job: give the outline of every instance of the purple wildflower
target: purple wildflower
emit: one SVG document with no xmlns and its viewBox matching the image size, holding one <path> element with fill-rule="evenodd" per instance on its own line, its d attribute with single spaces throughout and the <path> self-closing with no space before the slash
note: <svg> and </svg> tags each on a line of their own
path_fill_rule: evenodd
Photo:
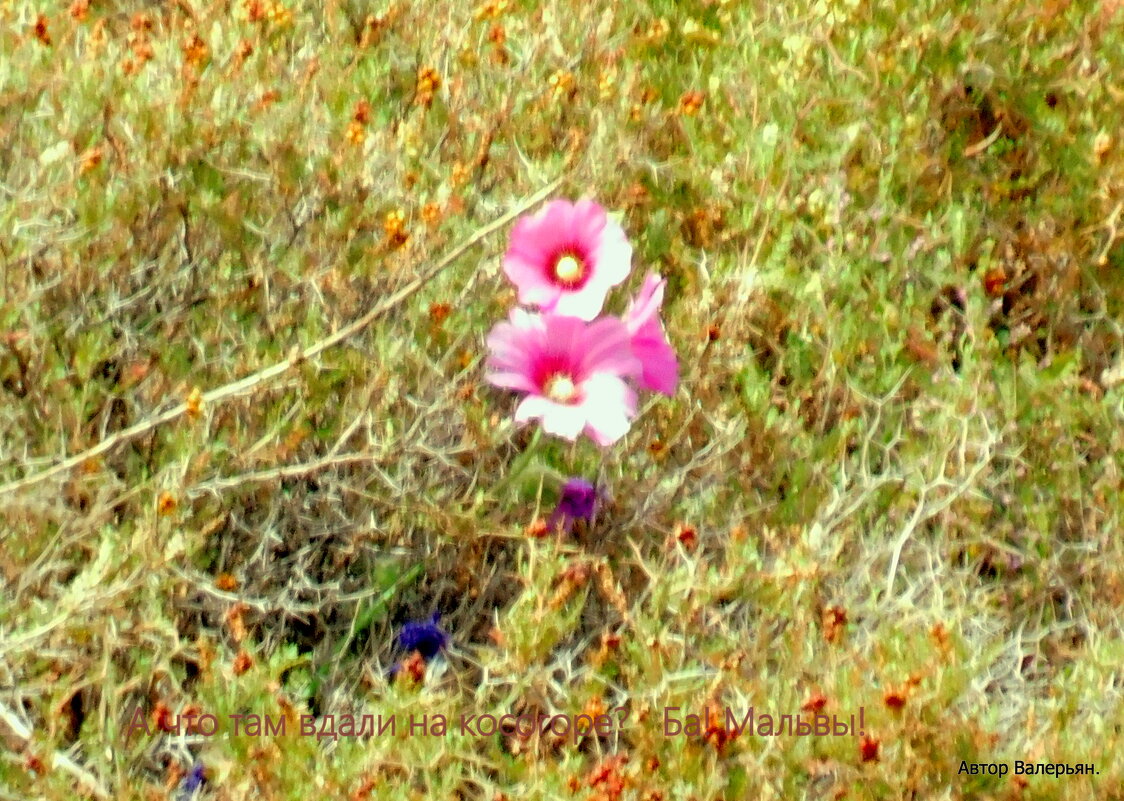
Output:
<svg viewBox="0 0 1124 801">
<path fill-rule="evenodd" d="M 201 786 L 206 781 L 205 772 L 205 768 L 203 763 L 200 759 L 194 765 L 183 781 L 181 791 L 181 798 L 186 800 L 191 799 L 195 796 Z"/>
<path fill-rule="evenodd" d="M 572 478 L 565 483 L 557 506 L 548 521 L 548 527 L 553 530 L 560 525 L 564 532 L 570 533 L 576 521 L 583 521 L 587 524 L 591 522 L 598 506 L 598 491 L 595 485 L 583 478 Z"/>
<path fill-rule="evenodd" d="M 404 624 L 398 635 L 398 645 L 407 652 L 417 651 L 424 659 L 428 660 L 435 656 L 448 645 L 449 637 L 438 625 L 440 614 L 435 612 L 429 620 L 421 622 L 409 622 Z"/>
</svg>

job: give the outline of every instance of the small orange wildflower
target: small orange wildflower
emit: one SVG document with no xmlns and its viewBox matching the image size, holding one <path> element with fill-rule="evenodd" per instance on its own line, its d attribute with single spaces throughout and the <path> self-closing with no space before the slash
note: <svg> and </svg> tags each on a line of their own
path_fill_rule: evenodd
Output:
<svg viewBox="0 0 1124 801">
<path fill-rule="evenodd" d="M 239 651 L 235 658 L 232 666 L 235 676 L 241 676 L 253 667 L 253 659 L 244 649 Z"/>
<path fill-rule="evenodd" d="M 197 34 L 193 34 L 183 46 L 183 51 L 186 64 L 199 69 L 208 54 L 208 49 L 206 44 L 202 38 Z"/>
<path fill-rule="evenodd" d="M 100 165 L 103 158 L 103 154 L 100 147 L 95 146 L 88 149 L 80 156 L 80 161 L 79 172 L 83 175 L 91 171 Z"/>
<path fill-rule="evenodd" d="M 422 208 L 420 213 L 423 221 L 430 226 L 437 224 L 441 218 L 441 210 L 439 204 L 432 202 L 427 202 Z"/>
<path fill-rule="evenodd" d="M 349 122 L 345 132 L 345 137 L 349 144 L 356 146 L 362 145 L 366 138 L 366 132 L 363 125 L 355 120 Z"/>
<path fill-rule="evenodd" d="M 402 247 L 408 242 L 409 236 L 405 224 L 405 214 L 400 208 L 393 211 L 388 212 L 384 219 L 384 230 L 387 239 L 392 247 Z"/>
<path fill-rule="evenodd" d="M 677 109 L 678 113 L 685 116 L 693 116 L 697 114 L 705 99 L 704 93 L 697 91 L 688 91 L 681 96 Z"/>
<path fill-rule="evenodd" d="M 193 387 L 186 400 L 186 414 L 191 419 L 197 419 L 201 414 L 203 395 L 199 387 Z"/>
<path fill-rule="evenodd" d="M 174 495 L 168 491 L 162 491 L 157 500 L 157 511 L 160 516 L 167 516 L 172 514 L 178 506 L 177 501 Z"/>
<path fill-rule="evenodd" d="M 432 104 L 435 92 L 441 87 L 441 79 L 439 73 L 431 67 L 423 67 L 418 70 L 415 97 L 415 104 L 427 108 Z"/>
<path fill-rule="evenodd" d="M 45 46 L 49 46 L 53 43 L 47 27 L 47 17 L 43 14 L 39 14 L 33 27 L 33 34 L 40 43 Z"/>
</svg>

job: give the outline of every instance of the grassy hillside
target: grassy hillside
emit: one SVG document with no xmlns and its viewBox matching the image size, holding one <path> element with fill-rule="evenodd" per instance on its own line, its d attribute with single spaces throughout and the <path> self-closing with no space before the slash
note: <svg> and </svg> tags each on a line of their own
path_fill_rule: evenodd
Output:
<svg viewBox="0 0 1124 801">
<path fill-rule="evenodd" d="M 485 0 L 481 3 L 76 0 L 72 5 L 4 0 L 0 15 L 0 799 L 527 799 L 736 801 L 750 799 L 1124 799 L 1124 272 L 1124 7 L 1116 0 L 814 2 Z M 517 302 L 500 266 L 515 220 L 552 199 L 592 197 L 618 218 L 634 249 L 632 273 L 607 304 L 620 314 L 649 270 L 668 279 L 661 319 L 681 365 L 675 397 L 644 395 L 629 434 L 608 449 L 513 423 L 517 396 L 485 381 L 486 335 Z M 583 734 L 489 732 L 461 715 L 610 716 Z M 603 495 L 593 521 L 562 534 L 545 525 L 571 476 L 594 481 Z M 449 646 L 429 661 L 401 646 L 400 627 L 436 614 Z M 382 717 L 381 735 L 315 736 L 352 715 Z M 842 737 L 796 734 L 816 713 L 862 724 Z M 733 730 L 750 709 L 791 723 L 780 736 Z M 1094 767 L 1094 774 L 1014 776 L 1015 761 Z M 254 736 L 229 717 L 267 714 L 277 729 Z M 170 733 L 160 723 L 202 713 L 219 723 Z M 676 724 L 712 712 L 685 734 Z"/>
</svg>

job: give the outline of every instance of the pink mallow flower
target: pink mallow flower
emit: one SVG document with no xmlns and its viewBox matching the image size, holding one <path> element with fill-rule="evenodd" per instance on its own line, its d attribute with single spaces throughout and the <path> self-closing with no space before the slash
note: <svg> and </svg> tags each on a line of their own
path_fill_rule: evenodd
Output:
<svg viewBox="0 0 1124 801">
<path fill-rule="evenodd" d="M 511 311 L 510 321 L 497 324 L 486 338 L 489 351 L 487 380 L 495 386 L 528 393 L 515 410 L 515 420 L 519 424 L 538 418 L 547 433 L 574 440 L 584 431 L 602 447 L 613 444 L 627 432 L 636 413 L 636 395 L 625 379 L 640 375 L 641 365 L 631 351 L 629 331 L 621 320 L 609 316 L 590 324 L 575 317 L 531 313 L 517 307 Z"/>
<path fill-rule="evenodd" d="M 662 393 L 670 397 L 674 396 L 678 382 L 678 364 L 676 354 L 667 339 L 658 317 L 667 281 L 650 272 L 646 277 L 639 293 L 632 301 L 624 316 L 624 322 L 631 338 L 631 349 L 642 365 L 640 384 L 643 388 Z"/>
<path fill-rule="evenodd" d="M 510 245 L 503 262 L 503 271 L 516 287 L 520 304 L 539 306 L 542 310 L 590 321 L 600 313 L 608 291 L 625 280 L 630 272 L 632 249 L 621 226 L 609 219 L 604 209 L 594 201 L 583 199 L 574 203 L 558 199 L 547 204 L 536 215 L 522 217 L 513 227 Z"/>
</svg>

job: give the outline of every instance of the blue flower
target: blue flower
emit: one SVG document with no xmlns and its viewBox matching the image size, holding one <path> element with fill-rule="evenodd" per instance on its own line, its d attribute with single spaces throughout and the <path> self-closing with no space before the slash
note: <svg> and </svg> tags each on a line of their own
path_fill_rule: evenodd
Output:
<svg viewBox="0 0 1124 801">
<path fill-rule="evenodd" d="M 404 624 L 398 635 L 398 645 L 407 652 L 417 651 L 424 659 L 429 660 L 435 656 L 448 645 L 449 637 L 438 625 L 440 613 L 434 613 L 428 621 L 418 622 L 409 622 Z"/>
<path fill-rule="evenodd" d="M 203 762 L 199 760 L 194 765 L 191 770 L 183 780 L 181 790 L 181 798 L 186 801 L 194 797 L 206 779 Z"/>
<path fill-rule="evenodd" d="M 553 530 L 560 525 L 563 531 L 568 534 L 578 520 L 590 524 L 597 510 L 599 494 L 595 485 L 583 478 L 572 478 L 565 483 L 557 506 L 548 521 L 548 527 Z"/>
</svg>

